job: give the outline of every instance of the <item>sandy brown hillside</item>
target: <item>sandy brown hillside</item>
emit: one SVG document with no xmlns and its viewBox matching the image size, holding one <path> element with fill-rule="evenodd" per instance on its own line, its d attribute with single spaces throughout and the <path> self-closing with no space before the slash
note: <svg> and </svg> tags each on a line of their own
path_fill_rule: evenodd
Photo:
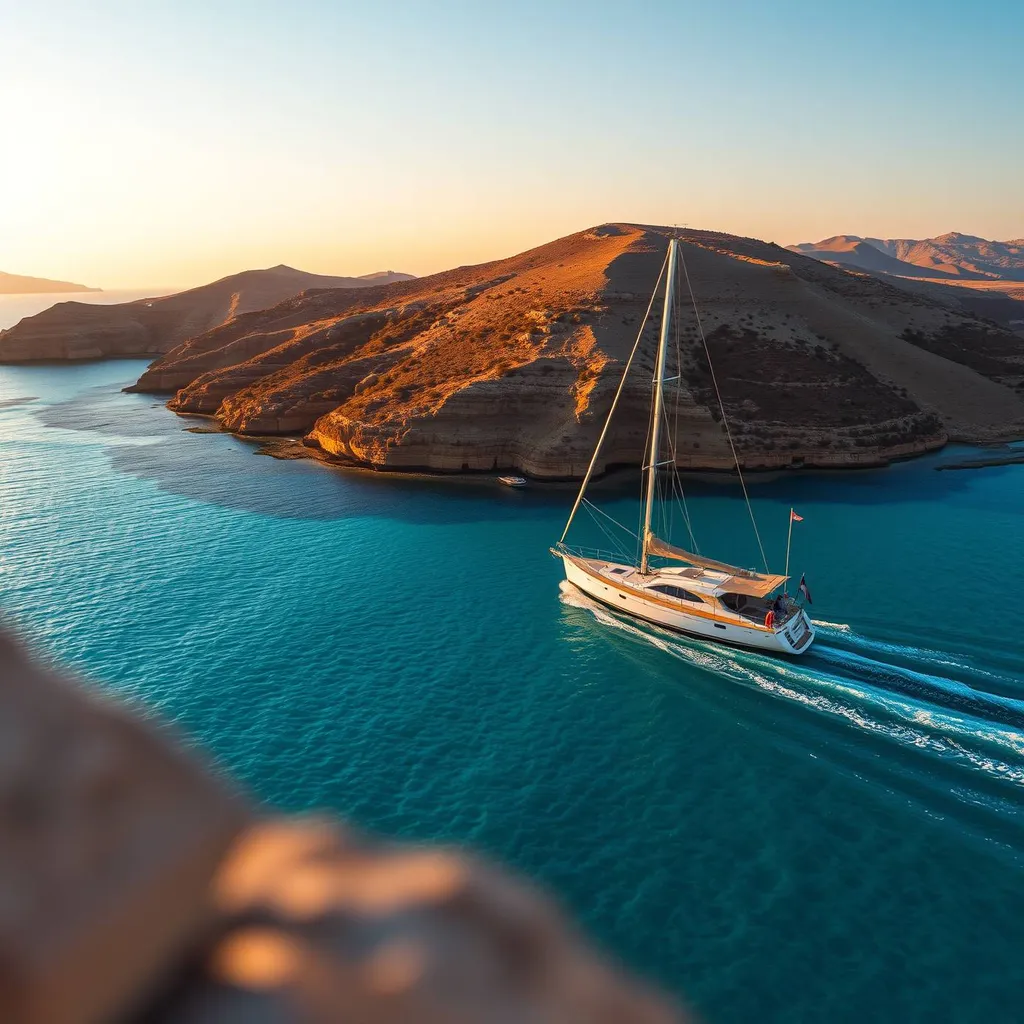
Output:
<svg viewBox="0 0 1024 1024">
<path fill-rule="evenodd" d="M 243 313 L 267 308 L 309 289 L 366 287 L 368 279 L 311 274 L 282 265 L 270 269 L 247 271 L 176 294 L 120 304 L 94 305 L 70 301 L 60 303 L 0 333 L 0 362 L 20 362 L 40 360 L 87 359 L 121 356 L 154 355 L 166 352 L 190 336 L 203 333 Z M 368 276 L 370 284 L 381 284 L 409 277 L 389 271 Z"/>
<path fill-rule="evenodd" d="M 509 259 L 374 289 L 316 292 L 243 316 L 187 341 L 159 360 L 140 379 L 137 390 L 174 393 L 172 409 L 215 415 L 228 429 L 249 434 L 296 434 L 332 456 L 382 468 L 423 468 L 455 471 L 517 468 L 537 476 L 579 476 L 585 466 L 664 257 L 669 229 L 610 224 L 569 236 Z M 950 436 L 974 438 L 1024 434 L 1024 345 L 1018 337 L 867 276 L 854 275 L 761 241 L 708 232 L 685 231 L 682 246 L 728 409 L 748 465 L 853 464 L 936 446 Z M 683 316 L 682 342 L 685 381 L 678 442 L 681 463 L 695 466 L 726 466 L 728 452 L 693 319 Z M 657 319 L 655 315 L 605 459 L 609 464 L 639 462 L 646 426 Z"/>
<path fill-rule="evenodd" d="M 26 276 L 0 272 L 0 294 L 34 294 L 55 293 L 94 292 L 100 290 L 75 283 Z"/>
<path fill-rule="evenodd" d="M 978 317 L 990 323 L 1024 334 L 1024 282 L 977 280 L 950 281 L 943 279 L 914 279 L 884 275 L 884 279 L 901 288 L 921 294 L 956 311 Z"/>
</svg>

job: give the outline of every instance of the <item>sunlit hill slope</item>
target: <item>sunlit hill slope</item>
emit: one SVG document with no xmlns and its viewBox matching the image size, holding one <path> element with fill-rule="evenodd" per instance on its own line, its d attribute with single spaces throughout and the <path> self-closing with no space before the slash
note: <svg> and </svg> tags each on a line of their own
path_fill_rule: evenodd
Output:
<svg viewBox="0 0 1024 1024">
<path fill-rule="evenodd" d="M 155 363 L 138 383 L 138 390 L 171 393 L 172 409 L 215 416 L 227 429 L 251 435 L 299 434 L 328 457 L 380 468 L 454 471 L 516 469 L 543 478 L 581 475 L 640 322 L 665 252 L 669 229 L 608 223 L 507 259 L 379 288 L 309 293 L 263 311 L 244 314 L 184 342 Z M 1012 333 L 924 298 L 756 240 L 709 232 L 685 231 L 682 248 L 743 460 L 750 466 L 856 465 L 925 450 L 953 437 L 974 439 L 1024 435 L 1024 343 Z M 681 464 L 725 468 L 730 460 L 694 319 L 683 314 L 681 335 L 684 384 L 677 435 Z M 638 463 L 645 433 L 658 314 L 649 323 L 640 363 L 604 457 L 606 464 Z"/>
</svg>

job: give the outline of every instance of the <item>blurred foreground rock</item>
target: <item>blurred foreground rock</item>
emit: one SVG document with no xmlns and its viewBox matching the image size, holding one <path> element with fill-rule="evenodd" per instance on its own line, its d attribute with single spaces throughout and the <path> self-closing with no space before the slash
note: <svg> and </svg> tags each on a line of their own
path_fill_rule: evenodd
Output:
<svg viewBox="0 0 1024 1024">
<path fill-rule="evenodd" d="M 246 819 L 239 799 L 145 723 L 30 664 L 12 642 L 0 634 L 0 1020 L 49 1024 L 103 1020 L 139 999 L 210 923 L 209 879 Z"/>
<path fill-rule="evenodd" d="M 372 842 L 327 819 L 253 821 L 240 797 L 157 728 L 30 663 L 12 642 L 0 635 L 0 1020 L 5 1024 L 89 1024 L 112 1021 L 389 1024 L 400 1022 L 431 1024 L 554 1022 L 659 1024 L 680 1018 L 666 1003 L 597 958 L 572 931 L 547 900 L 520 882 L 458 851 Z"/>
</svg>

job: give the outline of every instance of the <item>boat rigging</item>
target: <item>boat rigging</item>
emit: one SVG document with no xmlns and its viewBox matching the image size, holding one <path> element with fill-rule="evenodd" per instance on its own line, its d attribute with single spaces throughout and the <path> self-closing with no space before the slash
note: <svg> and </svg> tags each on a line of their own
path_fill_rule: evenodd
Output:
<svg viewBox="0 0 1024 1024">
<path fill-rule="evenodd" d="M 668 418 L 665 394 L 667 352 L 675 315 L 676 284 L 681 263 L 691 301 L 694 296 L 677 238 L 673 237 L 652 296 L 561 538 L 551 550 L 563 562 L 567 580 L 589 596 L 623 614 L 704 639 L 779 654 L 804 654 L 814 642 L 815 630 L 805 610 L 781 591 L 788 578 L 789 548 L 785 574 L 770 574 L 695 301 L 693 306 L 718 405 L 764 567 L 763 573 L 702 556 L 697 548 L 678 471 L 675 429 L 664 431 Z M 590 502 L 586 494 L 663 279 L 665 283 L 663 310 L 654 372 L 650 430 L 645 452 L 644 489 L 639 530 L 635 535 Z M 580 507 L 586 507 L 603 530 L 599 515 L 636 537 L 637 556 L 630 562 L 566 544 L 566 538 Z M 668 471 L 674 498 L 678 499 L 693 551 L 670 543 L 667 538 L 668 516 L 663 515 L 665 537 L 657 536 L 654 519 L 663 469 Z M 652 558 L 675 565 L 652 565 Z M 674 380 L 678 396 L 681 368 Z"/>
</svg>

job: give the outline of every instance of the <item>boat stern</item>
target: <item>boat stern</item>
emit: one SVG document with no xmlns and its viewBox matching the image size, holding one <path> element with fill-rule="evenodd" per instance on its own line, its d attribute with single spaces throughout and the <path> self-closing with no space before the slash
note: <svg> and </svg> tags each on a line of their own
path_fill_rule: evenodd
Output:
<svg viewBox="0 0 1024 1024">
<path fill-rule="evenodd" d="M 803 608 L 796 613 L 774 632 L 782 649 L 787 653 L 799 655 L 805 653 L 813 644 L 816 634 L 813 624 Z"/>
</svg>

